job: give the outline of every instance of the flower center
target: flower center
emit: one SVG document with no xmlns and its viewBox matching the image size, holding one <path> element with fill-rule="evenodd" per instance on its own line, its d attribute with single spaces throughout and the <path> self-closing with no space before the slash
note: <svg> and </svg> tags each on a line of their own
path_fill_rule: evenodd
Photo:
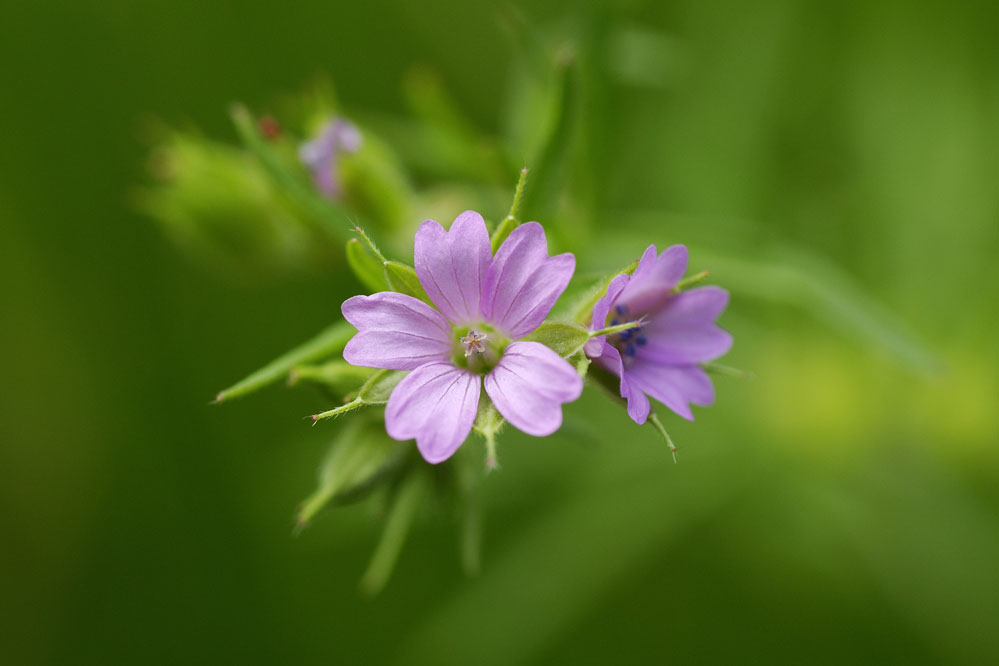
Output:
<svg viewBox="0 0 999 666">
<path fill-rule="evenodd" d="M 640 348 L 646 345 L 648 341 L 644 334 L 642 325 L 637 327 L 607 336 L 607 341 L 619 351 L 625 364 L 631 363 L 635 358 Z M 608 326 L 617 326 L 622 324 L 640 320 L 640 317 L 632 316 L 627 305 L 623 304 L 617 304 L 614 309 L 615 316 L 609 321 Z"/>
<path fill-rule="evenodd" d="M 480 354 L 485 352 L 486 348 L 483 341 L 488 337 L 486 333 L 479 333 L 472 328 L 467 335 L 459 338 L 460 342 L 465 346 L 464 354 L 466 358 L 475 354 Z"/>
<path fill-rule="evenodd" d="M 459 327 L 455 328 L 456 343 L 452 357 L 452 362 L 457 366 L 479 374 L 487 374 L 499 361 L 509 341 L 502 334 L 495 331 L 486 324 L 480 323 L 473 328 Z"/>
</svg>

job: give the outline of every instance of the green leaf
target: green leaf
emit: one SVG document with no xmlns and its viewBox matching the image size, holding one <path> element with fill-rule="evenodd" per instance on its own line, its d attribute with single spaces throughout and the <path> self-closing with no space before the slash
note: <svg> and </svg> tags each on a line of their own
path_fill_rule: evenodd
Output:
<svg viewBox="0 0 999 666">
<path fill-rule="evenodd" d="M 385 291 L 389 288 L 381 262 L 369 252 L 358 238 L 352 238 L 346 242 L 345 252 L 348 265 L 361 283 L 371 292 Z"/>
<path fill-rule="evenodd" d="M 577 324 L 557 322 L 545 322 L 536 330 L 524 338 L 526 340 L 539 342 L 547 346 L 564 358 L 568 358 L 579 352 L 590 338 L 590 332 L 585 328 Z"/>
<path fill-rule="evenodd" d="M 357 332 L 348 322 L 337 322 L 312 339 L 295 348 L 228 388 L 218 393 L 214 402 L 219 403 L 251 393 L 286 378 L 294 366 L 319 361 L 341 352 L 349 339 Z"/>
<path fill-rule="evenodd" d="M 389 260 L 384 263 L 384 275 L 390 289 L 394 291 L 412 296 L 433 305 L 422 286 L 414 269 L 398 261 Z"/>
<path fill-rule="evenodd" d="M 343 430 L 331 445 L 319 469 L 318 488 L 300 505 L 296 518 L 297 529 L 302 529 L 323 508 L 331 503 L 345 503 L 359 500 L 400 464 L 405 455 L 406 447 L 388 438 L 380 424 L 357 422 Z"/>
</svg>

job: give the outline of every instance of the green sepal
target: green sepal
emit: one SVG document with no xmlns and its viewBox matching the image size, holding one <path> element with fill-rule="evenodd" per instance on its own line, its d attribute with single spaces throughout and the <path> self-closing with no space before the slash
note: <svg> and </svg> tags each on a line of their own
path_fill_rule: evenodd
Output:
<svg viewBox="0 0 999 666">
<path fill-rule="evenodd" d="M 473 425 L 473 429 L 485 438 L 487 451 L 486 464 L 487 469 L 495 469 L 498 465 L 496 453 L 496 438 L 505 425 L 505 419 L 501 416 L 488 396 L 484 394 L 480 399 L 476 419 Z"/>
<path fill-rule="evenodd" d="M 348 401 L 344 404 L 337 407 L 311 416 L 314 423 L 323 420 L 336 417 L 355 410 L 365 406 L 385 404 L 395 387 L 408 371 L 380 370 L 369 378 L 359 390 L 355 396 L 348 396 Z"/>
<path fill-rule="evenodd" d="M 359 238 L 352 238 L 346 242 L 345 253 L 348 265 L 361 283 L 371 292 L 385 291 L 389 289 L 382 263 L 367 250 Z"/>
<path fill-rule="evenodd" d="M 302 502 L 296 515 L 296 529 L 301 530 L 321 509 L 330 504 L 344 504 L 361 499 L 399 466 L 406 455 L 407 447 L 387 437 L 380 423 L 368 422 L 355 422 L 341 431 L 330 447 L 319 469 L 318 484 L 316 490 Z"/>
<path fill-rule="evenodd" d="M 564 358 L 568 358 L 580 352 L 585 344 L 590 338 L 590 332 L 582 326 L 573 323 L 557 322 L 544 322 L 533 332 L 524 338 L 524 340 L 540 342 L 551 349 Z"/>
<path fill-rule="evenodd" d="M 218 393 L 214 401 L 218 403 L 248 394 L 287 378 L 292 368 L 299 365 L 320 361 L 341 352 L 350 338 L 357 332 L 348 322 L 339 322 L 324 330 L 314 338 L 291 350 L 242 380 Z"/>
<path fill-rule="evenodd" d="M 334 360 L 321 365 L 297 365 L 291 369 L 288 379 L 288 385 L 292 386 L 304 383 L 316 384 L 329 388 L 340 395 L 356 391 L 374 374 L 372 369 L 352 365 L 343 360 Z"/>
<path fill-rule="evenodd" d="M 384 275 L 389 288 L 394 291 L 415 297 L 429 304 L 433 305 L 420 282 L 416 273 L 412 267 L 394 260 L 386 260 L 384 264 Z"/>
</svg>

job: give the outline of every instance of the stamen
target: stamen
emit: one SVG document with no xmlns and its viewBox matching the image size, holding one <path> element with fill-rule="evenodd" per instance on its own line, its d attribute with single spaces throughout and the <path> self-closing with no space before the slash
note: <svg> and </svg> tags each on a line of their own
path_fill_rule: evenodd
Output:
<svg viewBox="0 0 999 666">
<path fill-rule="evenodd" d="M 631 343 L 628 343 L 625 348 L 625 352 L 627 356 L 631 356 L 632 357 L 636 355 L 637 350 L 635 344 Z"/>
<path fill-rule="evenodd" d="M 647 344 L 647 338 L 643 335 L 638 335 L 635 340 L 638 346 L 643 346 Z"/>
<path fill-rule="evenodd" d="M 469 330 L 468 335 L 461 337 L 460 342 L 465 345 L 464 357 L 468 357 L 475 353 L 482 353 L 486 350 L 483 341 L 487 339 L 487 334 L 483 333 L 479 333 L 474 330 Z"/>
<path fill-rule="evenodd" d="M 616 311 L 618 315 L 623 316 L 627 313 L 628 309 L 627 306 L 623 305 L 624 304 L 620 304 L 615 306 L 615 311 Z"/>
<path fill-rule="evenodd" d="M 619 335 L 622 340 L 629 340 L 633 337 L 635 329 L 629 329 L 627 330 L 621 331 Z"/>
<path fill-rule="evenodd" d="M 621 324 L 621 320 L 617 318 L 613 318 L 610 323 L 610 326 L 617 326 Z"/>
</svg>

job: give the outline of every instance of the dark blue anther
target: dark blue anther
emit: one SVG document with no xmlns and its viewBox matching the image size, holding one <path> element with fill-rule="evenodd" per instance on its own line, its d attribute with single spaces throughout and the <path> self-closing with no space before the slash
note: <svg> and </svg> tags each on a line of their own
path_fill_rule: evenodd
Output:
<svg viewBox="0 0 999 666">
<path fill-rule="evenodd" d="M 636 347 L 632 342 L 626 345 L 625 351 L 626 355 L 631 357 L 635 356 L 637 351 Z"/>
<path fill-rule="evenodd" d="M 627 311 L 627 307 L 623 305 L 616 305 L 614 310 L 618 313 L 616 314 L 623 316 Z"/>
<path fill-rule="evenodd" d="M 620 338 L 623 340 L 630 340 L 634 333 L 634 329 L 628 329 L 620 332 Z"/>
<path fill-rule="evenodd" d="M 639 346 L 643 346 L 647 344 L 647 339 L 646 337 L 642 335 L 638 335 L 635 341 Z"/>
<path fill-rule="evenodd" d="M 612 318 L 610 325 L 613 326 L 617 326 L 621 324 L 620 320 L 616 318 L 614 318 L 613 320 Z"/>
</svg>

